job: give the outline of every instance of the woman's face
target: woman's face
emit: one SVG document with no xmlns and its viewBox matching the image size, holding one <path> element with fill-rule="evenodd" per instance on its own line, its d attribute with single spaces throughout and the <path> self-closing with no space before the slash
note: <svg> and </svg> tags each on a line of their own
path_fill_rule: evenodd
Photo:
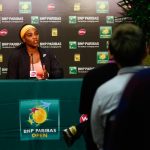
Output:
<svg viewBox="0 0 150 150">
<path fill-rule="evenodd" d="M 34 48 L 38 47 L 39 43 L 39 34 L 37 30 L 38 29 L 36 29 L 32 28 L 34 29 L 29 29 L 25 34 L 23 38 L 23 41 L 26 45 L 27 46 Z"/>
</svg>

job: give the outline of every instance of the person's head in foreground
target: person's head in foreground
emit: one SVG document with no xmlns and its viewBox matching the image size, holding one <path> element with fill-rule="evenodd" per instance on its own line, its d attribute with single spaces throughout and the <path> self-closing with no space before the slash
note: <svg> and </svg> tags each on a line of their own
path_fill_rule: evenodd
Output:
<svg viewBox="0 0 150 150">
<path fill-rule="evenodd" d="M 129 23 L 121 23 L 123 24 L 118 24 L 115 28 L 113 32 L 112 37 L 110 41 L 110 45 L 109 46 L 110 52 L 113 56 L 116 61 L 120 67 L 131 66 L 140 65 L 147 54 L 146 47 L 146 42 L 145 37 L 142 31 L 137 25 Z"/>
</svg>

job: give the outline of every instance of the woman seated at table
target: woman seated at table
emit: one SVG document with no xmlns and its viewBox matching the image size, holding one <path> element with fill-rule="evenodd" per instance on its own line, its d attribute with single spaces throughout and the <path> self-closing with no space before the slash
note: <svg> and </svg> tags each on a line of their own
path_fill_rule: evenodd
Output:
<svg viewBox="0 0 150 150">
<path fill-rule="evenodd" d="M 22 41 L 22 44 L 14 50 L 12 54 L 10 56 L 8 62 L 8 68 L 7 79 L 28 79 L 32 78 L 43 79 L 50 79 L 63 78 L 64 76 L 63 68 L 61 66 L 55 55 L 53 54 L 51 50 L 47 50 L 39 47 L 39 33 L 36 27 L 32 25 L 28 25 L 28 24 L 22 27 L 19 34 Z"/>
</svg>

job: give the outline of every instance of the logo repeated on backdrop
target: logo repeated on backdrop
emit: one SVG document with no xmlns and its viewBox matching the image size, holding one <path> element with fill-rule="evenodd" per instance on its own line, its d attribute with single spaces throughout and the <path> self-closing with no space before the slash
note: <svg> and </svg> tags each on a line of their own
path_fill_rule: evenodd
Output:
<svg viewBox="0 0 150 150">
<path fill-rule="evenodd" d="M 51 31 L 51 36 L 58 36 L 58 29 L 56 28 L 52 28 Z"/>
<path fill-rule="evenodd" d="M 106 48 L 108 51 L 109 47 L 109 41 L 106 41 Z"/>
<path fill-rule="evenodd" d="M 2 75 L 3 74 L 7 74 L 8 68 L 1 68 Z"/>
<path fill-rule="evenodd" d="M 96 4 L 96 13 L 109 13 L 109 2 L 107 1 L 98 1 Z"/>
<path fill-rule="evenodd" d="M 69 24 L 83 23 L 99 23 L 99 16 L 69 16 Z"/>
<path fill-rule="evenodd" d="M 69 41 L 69 49 L 77 49 L 77 42 L 75 41 Z"/>
<path fill-rule="evenodd" d="M 75 3 L 74 6 L 74 11 L 80 11 L 80 3 Z"/>
<path fill-rule="evenodd" d="M 62 43 L 60 42 L 40 42 L 40 46 L 43 48 L 53 48 L 57 49 L 60 48 L 58 49 L 62 48 Z"/>
<path fill-rule="evenodd" d="M 78 23 L 99 23 L 99 16 L 78 16 L 77 19 Z"/>
<path fill-rule="evenodd" d="M 3 10 L 3 6 L 0 2 L 0 12 L 4 11 Z"/>
<path fill-rule="evenodd" d="M 55 99 L 38 100 L 34 99 L 30 100 L 21 100 L 20 103 L 20 139 L 23 140 L 48 140 L 59 139 L 60 137 L 60 117 L 59 100 Z"/>
<path fill-rule="evenodd" d="M 73 41 L 69 41 L 69 49 L 73 49 L 82 48 L 99 48 L 99 42 L 92 42 L 94 41 L 88 42 L 84 42 L 80 41 L 82 42 Z"/>
<path fill-rule="evenodd" d="M 1 29 L 0 32 L 0 36 L 6 36 L 8 34 L 8 30 L 6 29 Z"/>
<path fill-rule="evenodd" d="M 69 74 L 73 74 L 74 75 L 78 74 L 77 69 L 77 67 L 75 66 L 70 66 L 69 69 Z"/>
<path fill-rule="evenodd" d="M 69 66 L 69 74 L 71 75 L 84 74 L 91 70 L 95 68 L 96 67 L 81 67 L 73 66 Z"/>
<path fill-rule="evenodd" d="M 111 38 L 112 32 L 112 27 L 110 26 L 101 26 L 100 29 L 100 38 Z"/>
<path fill-rule="evenodd" d="M 97 52 L 97 64 L 106 63 L 110 62 L 109 61 L 109 57 L 108 52 Z"/>
<path fill-rule="evenodd" d="M 31 16 L 31 24 L 35 24 L 44 23 L 61 23 L 61 17 L 43 17 L 35 16 Z"/>
<path fill-rule="evenodd" d="M 60 16 L 58 17 L 49 17 L 43 16 L 41 17 L 37 16 L 33 16 L 33 21 L 35 19 L 36 20 L 34 24 L 45 23 L 61 23 L 62 20 Z M 32 21 L 32 16 L 31 19 Z"/>
<path fill-rule="evenodd" d="M 65 76 L 66 78 L 79 77 L 83 77 L 83 74 L 89 71 L 93 67 L 98 66 L 96 65 L 105 61 L 98 61 L 94 54 L 97 54 L 97 51 L 104 50 L 104 52 L 108 50 L 108 42 L 111 37 L 112 33 L 112 27 L 116 24 L 124 21 L 127 18 L 119 18 L 120 14 L 122 11 L 118 6 L 116 2 L 112 0 L 102 0 L 84 1 L 80 0 L 74 1 L 38 1 L 28 0 L 10 1 L 7 0 L 0 2 L 0 22 L 1 26 L 0 31 L 0 38 L 2 39 L 0 45 L 0 49 L 3 50 L 3 55 L 2 59 L 1 68 L 7 68 L 8 58 L 14 48 L 16 48 L 21 42 L 18 36 L 13 36 L 17 34 L 21 26 L 27 23 L 35 25 L 38 29 L 40 34 L 40 46 L 48 50 L 52 49 L 56 54 L 64 67 Z M 76 74 L 70 75 L 73 74 L 69 72 L 69 66 L 73 66 L 76 67 Z M 3 69 L 5 70 L 0 76 L 0 78 L 7 78 L 2 74 L 4 73 L 6 74 L 7 69 Z M 67 57 L 74 57 L 70 59 Z M 12 5 L 14 11 L 12 11 Z"/>
<path fill-rule="evenodd" d="M 107 24 L 112 23 L 114 23 L 114 16 L 106 16 L 106 22 Z"/>
<path fill-rule="evenodd" d="M 31 24 L 39 24 L 39 17 L 37 16 L 31 16 Z"/>
<path fill-rule="evenodd" d="M 77 17 L 75 16 L 69 16 L 69 24 L 76 24 L 77 22 Z"/>
<path fill-rule="evenodd" d="M 47 6 L 49 12 L 50 11 L 56 10 L 55 9 L 55 4 L 53 3 L 48 4 L 48 8 Z"/>
<path fill-rule="evenodd" d="M 19 13 L 22 14 L 31 14 L 32 12 L 32 3 L 28 1 L 29 2 L 21 1 L 19 3 Z"/>
<path fill-rule="evenodd" d="M 78 35 L 83 36 L 86 34 L 86 29 L 85 28 L 81 28 L 80 30 L 79 28 Z"/>
<path fill-rule="evenodd" d="M 96 67 L 78 67 L 78 73 L 83 74 L 84 74 L 91 70 L 95 68 Z"/>
<path fill-rule="evenodd" d="M 3 61 L 3 56 L 4 55 L 0 54 L 0 63 L 4 62 Z"/>
<path fill-rule="evenodd" d="M 23 23 L 24 21 L 24 17 L 4 17 L 4 15 L 1 19 L 1 23 L 15 23 L 13 24 L 19 23 Z"/>
<path fill-rule="evenodd" d="M 1 48 L 5 49 L 8 48 L 10 49 L 15 48 L 21 44 L 22 43 L 16 42 L 2 42 L 1 44 Z"/>
<path fill-rule="evenodd" d="M 94 41 L 86 42 L 81 42 L 83 41 L 77 43 L 79 49 L 80 48 L 99 48 L 99 42 L 92 42 Z"/>
<path fill-rule="evenodd" d="M 80 62 L 80 54 L 74 54 L 74 61 L 76 62 Z"/>
</svg>

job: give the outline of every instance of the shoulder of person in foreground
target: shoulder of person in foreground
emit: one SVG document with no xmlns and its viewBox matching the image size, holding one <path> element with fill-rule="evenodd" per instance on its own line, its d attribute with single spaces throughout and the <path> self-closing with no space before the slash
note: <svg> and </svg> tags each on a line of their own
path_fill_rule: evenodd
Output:
<svg viewBox="0 0 150 150">
<path fill-rule="evenodd" d="M 150 132 L 146 132 L 149 130 L 148 124 L 149 120 L 149 99 L 150 79 L 150 69 L 148 68 L 140 71 L 134 75 L 133 76 L 128 83 L 124 91 L 120 100 L 120 104 L 118 106 L 116 113 L 115 125 L 113 131 L 113 135 L 111 136 L 110 143 L 110 150 L 117 150 L 136 149 L 138 150 L 143 148 L 143 145 L 147 147 L 149 147 L 149 143 L 146 142 L 146 137 L 148 137 Z"/>
<path fill-rule="evenodd" d="M 82 113 L 89 113 L 89 112 L 91 109 L 91 107 L 94 95 L 98 87 L 102 84 L 116 75 L 118 71 L 118 67 L 116 63 L 110 63 L 102 65 L 101 65 L 95 68 L 94 69 L 89 71 L 83 78 L 82 86 L 81 88 L 80 101 L 79 112 Z M 86 106 L 85 104 L 86 102 Z"/>
</svg>

